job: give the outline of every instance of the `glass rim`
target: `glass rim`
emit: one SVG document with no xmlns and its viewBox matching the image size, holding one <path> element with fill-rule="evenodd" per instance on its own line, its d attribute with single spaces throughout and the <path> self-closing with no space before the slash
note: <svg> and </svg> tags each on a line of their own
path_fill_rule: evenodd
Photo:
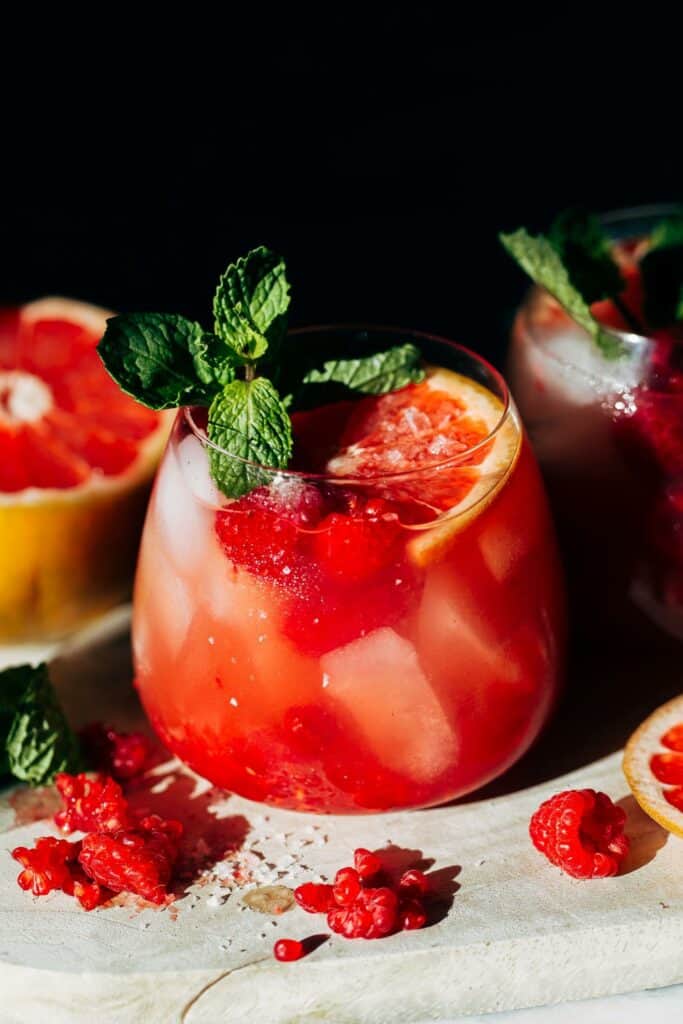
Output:
<svg viewBox="0 0 683 1024">
<path fill-rule="evenodd" d="M 502 407 L 500 416 L 489 432 L 480 440 L 448 459 L 422 463 L 411 469 L 398 472 L 377 473 L 370 475 L 340 475 L 332 473 L 273 467 L 255 462 L 229 452 L 209 439 L 206 433 L 195 421 L 192 406 L 181 407 L 179 411 L 194 435 L 205 448 L 212 448 L 231 460 L 238 462 L 256 472 L 279 477 L 340 485 L 369 486 L 379 482 L 400 482 L 452 466 L 457 466 L 490 443 L 498 434 L 511 415 L 511 397 L 509 388 L 502 374 L 487 360 L 464 345 L 441 336 L 413 329 L 355 322 L 309 325 L 289 330 L 287 335 L 294 336 L 329 331 L 362 331 L 372 333 L 392 334 L 429 342 L 453 350 L 482 367 L 493 379 L 500 390 L 500 396 L 493 394 L 501 403 Z"/>
</svg>

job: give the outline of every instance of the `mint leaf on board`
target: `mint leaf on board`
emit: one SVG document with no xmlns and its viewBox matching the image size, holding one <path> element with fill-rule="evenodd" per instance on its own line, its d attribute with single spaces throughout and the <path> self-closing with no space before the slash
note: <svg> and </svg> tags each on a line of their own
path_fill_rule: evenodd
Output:
<svg viewBox="0 0 683 1024">
<path fill-rule="evenodd" d="M 0 777 L 9 773 L 9 762 L 7 752 L 7 739 L 9 735 L 18 705 L 31 678 L 33 670 L 31 666 L 23 665 L 16 667 L 8 668 L 0 673 Z"/>
<path fill-rule="evenodd" d="M 174 314 L 139 313 L 121 315 L 108 319 L 105 333 L 98 346 L 98 351 L 106 369 L 124 391 L 146 406 L 158 410 L 188 405 L 208 405 L 216 391 L 235 374 L 231 368 L 234 358 L 232 351 L 213 335 L 207 335 L 199 324 Z"/>
<path fill-rule="evenodd" d="M 421 357 L 420 351 L 414 344 L 406 343 L 381 352 L 353 359 L 336 359 L 323 362 L 321 366 L 309 370 L 304 376 L 302 381 L 303 385 L 313 385 L 333 383 L 343 385 L 353 391 L 365 394 L 378 395 L 401 389 L 411 383 L 417 383 L 424 379 L 425 373 L 420 365 Z"/>
<path fill-rule="evenodd" d="M 290 300 L 285 261 L 265 247 L 261 245 L 229 266 L 221 277 L 214 299 L 215 332 L 229 344 L 244 361 L 254 361 L 263 356 L 268 348 L 277 349 L 286 332 L 288 311 Z"/>
<path fill-rule="evenodd" d="M 588 333 L 600 349 L 606 359 L 618 358 L 624 352 L 624 346 L 618 337 L 605 330 L 592 315 L 588 305 L 570 279 L 569 274 L 553 244 L 544 235 L 532 236 L 523 228 L 509 234 L 500 234 L 500 239 L 506 250 L 535 283 L 543 287 L 561 304 L 572 319 Z"/>
<path fill-rule="evenodd" d="M 644 307 L 647 323 L 654 327 L 665 327 L 683 319 L 683 211 L 660 222 L 655 228 L 650 237 L 650 244 L 640 263 L 644 294 Z"/>
<path fill-rule="evenodd" d="M 218 486 L 228 497 L 237 498 L 270 481 L 270 474 L 262 472 L 257 466 L 285 469 L 288 464 L 293 444 L 291 420 L 284 405 L 272 383 L 263 376 L 250 380 L 235 380 L 216 395 L 209 408 L 207 434 L 210 441 L 224 451 L 207 446 L 211 474 Z"/>
<path fill-rule="evenodd" d="M 580 209 L 574 208 L 560 213 L 551 226 L 548 237 L 559 256 L 573 285 L 587 304 L 620 295 L 625 285 L 618 267 L 613 258 L 608 240 L 603 233 L 597 217 Z"/>
<path fill-rule="evenodd" d="M 2 709 L 3 726 L 7 724 L 11 712 L 7 734 L 3 736 L 6 768 L 15 777 L 32 785 L 49 783 L 59 771 L 77 771 L 81 765 L 78 742 L 66 720 L 50 681 L 46 664 L 36 666 L 24 665 L 8 670 L 0 675 L 0 687 L 4 693 Z"/>
</svg>

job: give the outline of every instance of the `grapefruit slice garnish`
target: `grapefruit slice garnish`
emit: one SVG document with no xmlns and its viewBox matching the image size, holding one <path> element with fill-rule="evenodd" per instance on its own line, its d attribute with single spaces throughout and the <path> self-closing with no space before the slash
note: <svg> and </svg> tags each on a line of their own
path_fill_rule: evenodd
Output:
<svg viewBox="0 0 683 1024">
<path fill-rule="evenodd" d="M 634 797 L 644 811 L 667 830 L 683 837 L 683 694 L 660 707 L 642 723 L 629 739 L 624 750 L 623 770 Z"/>
<path fill-rule="evenodd" d="M 162 449 L 168 426 L 168 416 L 144 408 L 122 393 L 101 364 L 96 348 L 110 313 L 97 307 L 61 298 L 46 298 L 16 309 L 0 309 L 0 639 L 14 639 L 60 633 L 124 596 L 133 565 L 147 488 Z"/>
<path fill-rule="evenodd" d="M 371 396 L 355 402 L 339 403 L 322 410 L 294 418 L 297 442 L 309 461 L 319 462 L 325 452 L 324 471 L 342 479 L 372 481 L 373 489 L 388 499 L 412 503 L 424 513 L 412 525 L 416 535 L 408 542 L 408 554 L 414 563 L 423 566 L 441 557 L 456 534 L 498 493 L 513 466 L 520 447 L 521 434 L 515 412 L 484 386 L 462 375 L 446 369 L 431 367 L 422 382 L 382 396 Z M 333 442 L 333 454 L 329 454 L 329 441 Z"/>
</svg>

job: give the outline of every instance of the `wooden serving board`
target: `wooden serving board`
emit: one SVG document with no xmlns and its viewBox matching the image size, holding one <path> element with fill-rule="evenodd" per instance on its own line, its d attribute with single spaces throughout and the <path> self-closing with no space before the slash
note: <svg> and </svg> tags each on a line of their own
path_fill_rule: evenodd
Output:
<svg viewBox="0 0 683 1024">
<path fill-rule="evenodd" d="M 137 804 L 185 818 L 190 853 L 175 904 L 161 911 L 124 896 L 89 914 L 60 892 L 35 901 L 15 885 L 18 866 L 7 852 L 50 830 L 45 821 L 32 820 L 49 810 L 50 794 L 8 789 L 0 796 L 0 1020 L 11 1022 L 193 1022 L 237 1021 L 396 1024 L 433 1021 L 462 1014 L 510 1009 L 683 982 L 683 845 L 642 814 L 629 794 L 616 752 L 562 776 L 522 789 L 519 780 L 567 761 L 578 740 L 563 747 L 558 738 L 583 723 L 584 751 L 613 741 L 614 715 L 596 719 L 594 710 L 610 706 L 599 657 L 591 655 L 596 668 L 592 688 L 565 705 L 562 732 L 551 729 L 538 752 L 494 794 L 435 810 L 363 817 L 320 817 L 275 811 L 211 789 L 172 761 L 160 764 L 138 785 Z M 247 892 L 264 885 L 295 886 L 304 880 L 330 878 L 357 845 L 389 848 L 396 869 L 427 859 L 442 899 L 428 928 L 372 942 L 327 938 L 324 919 L 294 908 L 278 915 L 256 913 L 243 902 Z M 622 877 L 582 883 L 564 877 L 533 850 L 527 836 L 528 817 L 544 797 L 569 786 L 603 788 L 627 809 L 632 851 Z M 111 635 L 96 633 L 55 660 L 53 673 L 70 717 L 77 724 L 97 718 L 122 726 L 140 725 L 140 713 L 131 685 L 127 634 Z M 295 964 L 274 961 L 271 947 L 278 937 L 300 938 L 320 934 L 318 948 Z M 630 698 L 628 720 L 669 695 L 678 681 L 660 671 L 664 683 L 639 690 L 642 709 Z M 629 692 L 626 681 L 643 669 L 631 651 L 622 670 L 610 665 L 621 695 Z"/>
</svg>

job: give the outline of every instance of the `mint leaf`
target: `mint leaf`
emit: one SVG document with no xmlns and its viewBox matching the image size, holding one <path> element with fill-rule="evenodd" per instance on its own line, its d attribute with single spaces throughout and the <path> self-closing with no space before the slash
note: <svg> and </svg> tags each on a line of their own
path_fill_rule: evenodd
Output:
<svg viewBox="0 0 683 1024">
<path fill-rule="evenodd" d="M 272 468 L 286 468 L 291 456 L 293 444 L 291 422 L 285 407 L 272 383 L 265 378 L 260 377 L 250 380 L 235 380 L 214 397 L 209 410 L 207 434 L 211 442 L 223 450 L 207 447 L 212 477 L 223 492 L 229 497 L 236 498 L 269 481 L 269 475 L 248 464 L 253 463 Z"/>
<path fill-rule="evenodd" d="M 559 256 L 573 285 L 578 291 L 585 302 L 589 303 L 619 295 L 624 290 L 624 283 L 619 269 L 612 256 L 609 243 L 603 233 L 598 220 L 595 216 L 579 209 L 570 209 L 558 215 L 550 228 L 549 239 Z"/>
<path fill-rule="evenodd" d="M 533 281 L 546 289 L 565 309 L 575 322 L 588 332 L 607 359 L 617 358 L 623 353 L 623 345 L 619 338 L 603 329 L 592 315 L 588 305 L 570 279 L 568 272 L 553 244 L 542 235 L 534 237 L 523 228 L 513 233 L 499 235 L 502 245 Z"/>
<path fill-rule="evenodd" d="M 7 753 L 7 739 L 9 735 L 18 705 L 32 676 L 33 670 L 31 666 L 23 665 L 16 667 L 8 668 L 0 673 L 0 777 L 9 773 L 9 761 Z"/>
<path fill-rule="evenodd" d="M 277 349 L 286 331 L 290 297 L 284 260 L 262 245 L 230 265 L 220 279 L 214 298 L 215 332 L 235 350 L 242 359 L 249 361 L 258 360 L 269 347 Z"/>
<path fill-rule="evenodd" d="M 143 404 L 157 410 L 176 408 L 183 405 L 208 405 L 216 392 L 229 378 L 234 357 L 230 350 L 213 335 L 207 335 L 199 324 L 173 314 L 140 313 L 122 315 L 108 319 L 106 331 L 98 346 L 98 352 L 107 370 L 122 389 Z"/>
<path fill-rule="evenodd" d="M 414 344 L 407 343 L 379 353 L 353 359 L 337 359 L 325 361 L 320 368 L 313 368 L 307 372 L 303 378 L 302 384 L 323 384 L 334 383 L 344 385 L 351 390 L 367 394 L 378 395 L 397 390 L 411 383 L 417 383 L 424 378 L 424 371 L 420 366 L 421 352 Z"/>
<path fill-rule="evenodd" d="M 640 264 L 645 299 L 644 306 L 647 323 L 654 327 L 666 327 L 683 318 L 683 212 L 661 221 L 653 231 L 650 240 L 650 245 Z"/>
<path fill-rule="evenodd" d="M 10 711 L 13 716 L 4 742 L 7 770 L 17 778 L 34 786 L 50 782 L 58 772 L 79 770 L 80 762 L 78 743 L 64 716 L 49 678 L 46 664 L 35 666 L 25 665 L 9 670 L 0 676 L 0 685 L 5 693 L 3 705 L 3 718 L 6 723 Z"/>
</svg>

